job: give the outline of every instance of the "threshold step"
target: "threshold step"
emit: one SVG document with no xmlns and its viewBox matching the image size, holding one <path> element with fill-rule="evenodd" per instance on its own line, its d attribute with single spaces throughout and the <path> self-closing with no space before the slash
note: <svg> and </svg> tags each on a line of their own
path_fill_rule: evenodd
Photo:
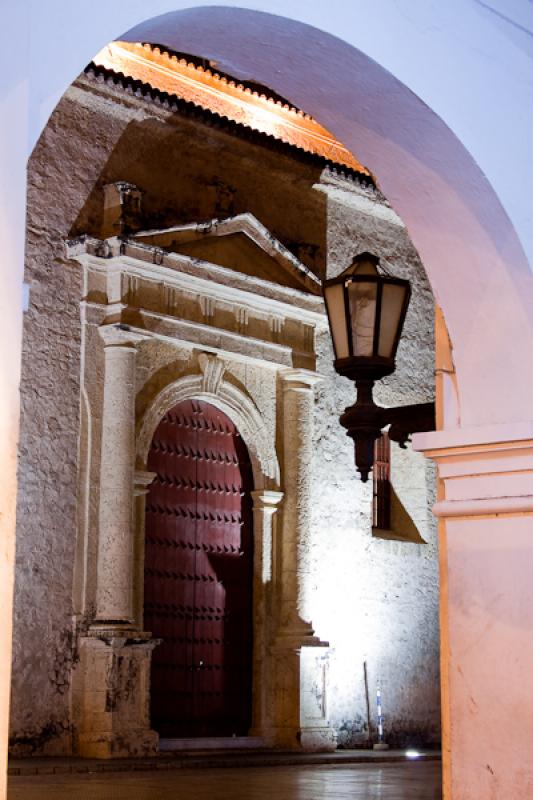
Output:
<svg viewBox="0 0 533 800">
<path fill-rule="evenodd" d="M 159 751 L 164 752 L 196 751 L 215 750 L 257 750 L 265 747 L 265 743 L 262 737 L 236 737 L 208 737 L 186 738 L 161 738 L 159 741 Z"/>
</svg>

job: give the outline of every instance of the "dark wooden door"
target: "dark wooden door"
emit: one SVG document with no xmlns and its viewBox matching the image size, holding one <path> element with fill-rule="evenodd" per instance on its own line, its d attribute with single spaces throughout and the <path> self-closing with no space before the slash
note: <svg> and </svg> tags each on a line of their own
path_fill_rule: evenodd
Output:
<svg viewBox="0 0 533 800">
<path fill-rule="evenodd" d="M 253 544 L 251 496 L 252 472 L 247 449 L 230 419 L 215 407 L 202 401 L 183 401 L 167 413 L 154 434 L 148 461 L 148 469 L 158 474 L 149 490 L 146 506 L 145 590 L 144 599 L 145 628 L 163 641 L 153 652 L 151 690 L 151 718 L 153 728 L 166 737 L 216 736 L 246 735 L 251 721 L 252 592 Z"/>
</svg>

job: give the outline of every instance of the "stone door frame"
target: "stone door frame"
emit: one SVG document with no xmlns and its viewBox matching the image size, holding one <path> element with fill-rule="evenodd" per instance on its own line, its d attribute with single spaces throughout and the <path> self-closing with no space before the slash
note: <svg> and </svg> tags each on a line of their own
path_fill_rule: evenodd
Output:
<svg viewBox="0 0 533 800">
<path fill-rule="evenodd" d="M 139 424 L 136 446 L 137 463 L 136 484 L 152 480 L 146 468 L 150 445 L 157 426 L 166 413 L 182 400 L 200 400 L 209 403 L 225 413 L 236 426 L 248 450 L 253 472 L 254 488 L 252 492 L 253 504 L 254 561 L 252 602 L 253 636 L 252 675 L 252 727 L 250 733 L 271 741 L 273 721 L 269 719 L 269 633 L 267 629 L 269 594 L 268 588 L 273 576 L 272 563 L 273 542 L 276 526 L 276 512 L 283 498 L 279 483 L 280 467 L 275 449 L 266 435 L 264 422 L 252 399 L 224 378 L 225 364 L 217 355 L 202 353 L 199 358 L 201 373 L 181 377 L 160 391 L 146 410 Z M 135 605 L 138 626 L 142 629 L 145 519 L 145 491 L 140 491 L 136 497 L 134 526 L 136 547 L 139 554 L 135 580 Z"/>
</svg>

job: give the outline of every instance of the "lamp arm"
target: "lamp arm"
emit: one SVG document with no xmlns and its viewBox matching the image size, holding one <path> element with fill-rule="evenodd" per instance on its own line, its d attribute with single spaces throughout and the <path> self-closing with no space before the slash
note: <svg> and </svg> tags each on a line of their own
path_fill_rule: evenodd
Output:
<svg viewBox="0 0 533 800">
<path fill-rule="evenodd" d="M 435 402 L 428 402 L 426 403 L 414 404 L 383 409 L 383 416 L 384 424 L 390 425 L 388 434 L 390 439 L 398 443 L 400 447 L 405 448 L 411 434 L 415 433 L 435 430 L 436 421 L 435 412 Z"/>
<path fill-rule="evenodd" d="M 435 406 L 433 402 L 385 408 L 375 405 L 373 398 L 373 381 L 369 379 L 360 379 L 356 382 L 357 390 L 357 400 L 355 404 L 345 409 L 340 418 L 340 422 L 354 442 L 356 464 L 362 481 L 366 483 L 374 462 L 374 445 L 383 428 L 389 425 L 389 438 L 405 448 L 411 433 L 435 430 Z"/>
</svg>

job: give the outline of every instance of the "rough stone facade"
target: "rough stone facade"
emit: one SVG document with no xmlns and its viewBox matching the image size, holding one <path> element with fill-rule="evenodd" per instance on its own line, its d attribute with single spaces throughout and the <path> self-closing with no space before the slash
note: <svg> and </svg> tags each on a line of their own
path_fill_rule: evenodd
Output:
<svg viewBox="0 0 533 800">
<path fill-rule="evenodd" d="M 379 192 L 285 148 L 275 149 L 259 136 L 251 140 L 192 115 L 175 113 L 85 76 L 70 88 L 56 109 L 29 162 L 27 276 L 31 303 L 26 315 L 23 365 L 12 712 L 12 751 L 19 754 L 66 754 L 83 751 L 80 740 L 93 734 L 99 720 L 82 716 L 87 672 L 113 670 L 115 656 L 130 640 L 99 633 L 92 644 L 89 633 L 96 613 L 102 459 L 101 442 L 105 355 L 98 328 L 107 321 L 112 290 L 118 304 L 128 305 L 142 278 L 126 277 L 148 256 L 132 249 L 115 290 L 98 265 L 104 251 L 66 251 L 65 242 L 86 233 L 99 240 L 106 225 L 103 186 L 124 180 L 143 188 L 142 227 L 155 228 L 249 214 L 319 278 L 338 274 L 362 249 L 378 253 L 389 271 L 412 280 L 413 297 L 398 355 L 398 371 L 379 385 L 375 397 L 384 404 L 423 402 L 433 395 L 433 300 L 423 269 L 406 231 Z M 372 534 L 371 488 L 355 478 L 352 445 L 337 422 L 340 411 L 353 400 L 353 386 L 333 372 L 331 343 L 320 298 L 275 269 L 263 285 L 249 283 L 260 298 L 294 305 L 294 314 L 255 313 L 189 299 L 140 288 L 143 310 L 164 315 L 157 335 L 135 343 L 136 492 L 133 609 L 137 634 L 129 642 L 139 657 L 133 670 L 142 673 L 151 645 L 142 641 L 142 472 L 145 467 L 139 454 L 143 421 L 164 389 L 183 379 L 202 387 L 226 385 L 249 399 L 263 421 L 256 459 L 271 462 L 262 469 L 262 499 L 256 503 L 255 528 L 259 541 L 275 516 L 274 544 L 290 559 L 291 530 L 299 530 L 294 546 L 297 589 L 282 580 L 274 593 L 255 600 L 256 667 L 267 651 L 273 671 L 299 670 L 297 702 L 302 719 L 328 720 L 340 746 L 365 745 L 373 735 L 375 688 L 382 687 L 387 739 L 393 744 L 437 742 L 439 734 L 438 624 L 438 578 L 435 525 L 430 512 L 434 489 L 434 473 L 421 456 L 392 446 L 392 477 L 397 511 L 388 540 Z M 283 620 L 284 609 L 292 608 L 304 625 L 300 634 L 330 647 L 307 648 L 296 666 L 273 646 L 273 633 L 266 631 L 265 615 L 268 604 L 280 615 L 279 633 L 295 631 L 298 620 Z M 264 690 L 254 716 L 261 736 L 281 722 L 264 720 L 271 690 L 276 690 L 284 722 L 297 711 L 288 710 L 295 683 Z M 287 439 L 289 415 L 310 423 L 311 440 Z M 121 723 L 149 728 L 145 709 L 130 704 Z M 206 350 L 223 361 L 223 377 L 200 356 Z M 204 333 L 195 342 L 183 334 L 180 318 Z M 321 383 L 302 389 L 303 371 L 323 376 Z M 301 445 L 303 461 L 288 465 L 291 443 Z M 92 667 L 105 647 L 110 666 Z M 131 752 L 147 752 L 154 742 L 148 738 Z M 368 728 L 365 665 L 371 713 L 371 732 Z M 88 282 L 87 256 L 97 265 Z M 286 487 L 292 480 L 304 504 Z M 291 385 L 304 393 L 287 400 Z M 232 330 L 231 344 L 220 332 Z M 243 290 L 236 276 L 232 290 Z"/>
</svg>

